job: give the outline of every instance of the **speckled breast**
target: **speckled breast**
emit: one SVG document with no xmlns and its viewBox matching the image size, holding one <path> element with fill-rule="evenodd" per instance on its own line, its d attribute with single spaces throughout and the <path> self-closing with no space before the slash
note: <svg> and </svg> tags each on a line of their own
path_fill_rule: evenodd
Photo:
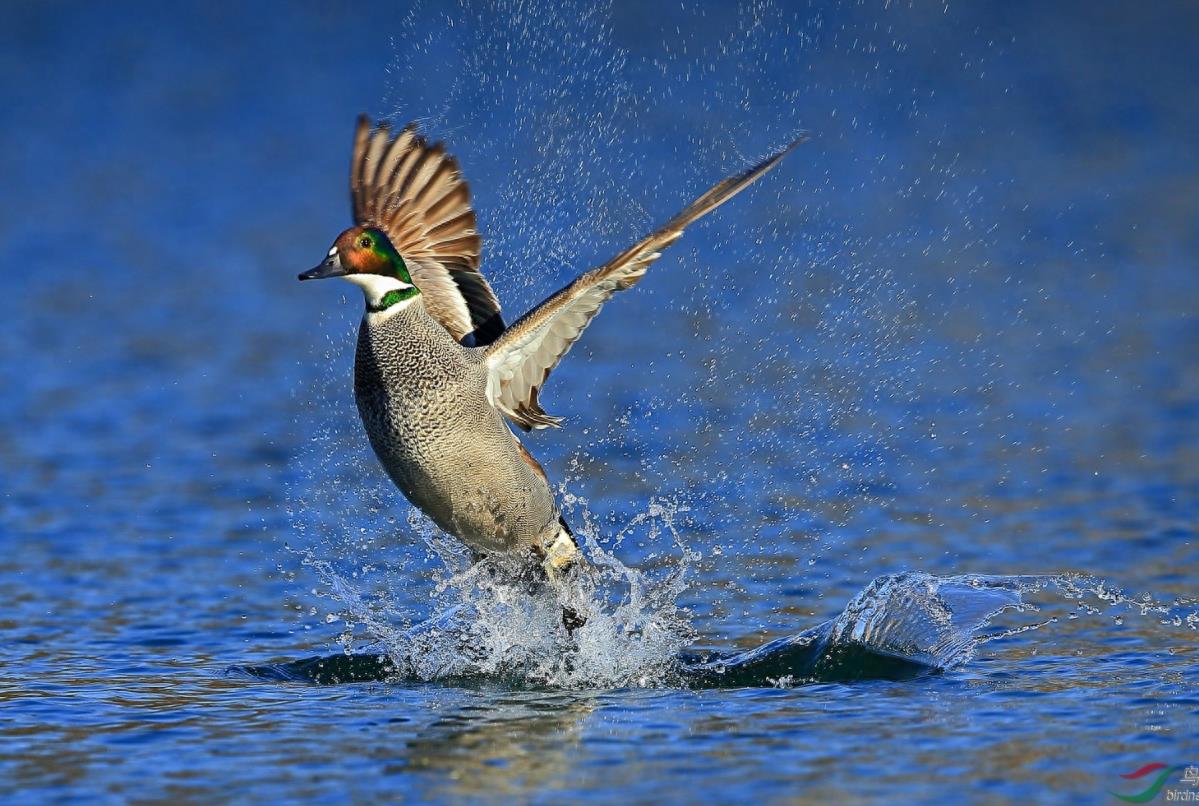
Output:
<svg viewBox="0 0 1199 806">
<path fill-rule="evenodd" d="M 373 448 L 385 470 L 402 493 L 440 527 L 482 553 L 505 550 L 529 544 L 556 528 L 557 512 L 548 484 L 520 456 L 518 444 L 485 395 L 485 369 L 477 352 L 461 346 L 424 312 L 422 305 L 416 304 L 387 318 L 375 316 L 364 319 L 359 334 L 355 366 L 355 393 L 359 412 Z"/>
</svg>

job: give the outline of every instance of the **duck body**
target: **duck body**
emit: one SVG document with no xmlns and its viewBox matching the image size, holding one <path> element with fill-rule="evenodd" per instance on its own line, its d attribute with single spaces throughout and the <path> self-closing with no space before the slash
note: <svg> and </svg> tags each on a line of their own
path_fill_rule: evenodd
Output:
<svg viewBox="0 0 1199 806">
<path fill-rule="evenodd" d="M 482 349 L 462 346 L 427 311 L 419 297 L 398 311 L 366 312 L 360 326 L 356 352 L 354 387 L 358 410 L 373 450 L 396 487 L 441 529 L 462 539 L 477 555 L 530 547 L 545 548 L 558 535 L 560 516 L 546 478 L 524 450 L 486 395 L 487 371 Z"/>
<path fill-rule="evenodd" d="M 477 555 L 532 549 L 551 584 L 579 566 L 580 552 L 558 509 L 545 473 L 508 426 L 528 431 L 558 427 L 562 420 L 543 411 L 538 397 L 549 375 L 613 294 L 634 287 L 666 248 L 680 237 L 687 226 L 717 208 L 777 165 L 802 139 L 748 169 L 720 181 L 659 228 L 603 264 L 579 276 L 507 327 L 498 300 L 480 269 L 481 242 L 468 189 L 456 162 L 440 144 L 429 145 L 410 125 L 394 136 L 386 125 L 373 128 L 364 116 L 356 129 L 350 175 L 351 204 L 355 224 L 337 237 L 322 263 L 299 276 L 300 281 L 340 277 L 363 289 L 365 309 L 357 343 L 354 386 L 358 409 L 371 445 L 384 469 L 403 495 L 443 530 L 461 540 Z M 564 625 L 580 625 L 583 619 L 564 605 Z"/>
</svg>

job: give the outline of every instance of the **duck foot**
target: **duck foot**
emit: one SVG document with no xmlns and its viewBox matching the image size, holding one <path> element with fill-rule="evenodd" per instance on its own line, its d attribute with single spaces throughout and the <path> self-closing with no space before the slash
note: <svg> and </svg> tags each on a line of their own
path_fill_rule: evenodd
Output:
<svg viewBox="0 0 1199 806">
<path fill-rule="evenodd" d="M 571 607 L 567 605 L 562 605 L 562 622 L 568 633 L 573 636 L 573 633 L 587 623 L 587 619 Z"/>
</svg>

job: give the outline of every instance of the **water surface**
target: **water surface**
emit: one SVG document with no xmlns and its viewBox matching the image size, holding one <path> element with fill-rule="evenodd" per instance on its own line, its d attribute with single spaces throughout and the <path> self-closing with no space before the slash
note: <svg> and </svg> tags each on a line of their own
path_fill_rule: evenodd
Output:
<svg viewBox="0 0 1199 806">
<path fill-rule="evenodd" d="M 0 789 L 12 800 L 588 799 L 678 800 L 697 792 L 718 801 L 1109 801 L 1135 784 L 1118 776 L 1151 762 L 1196 763 L 1196 524 L 1199 520 L 1199 310 L 1194 10 L 1183 4 L 968 7 L 759 3 L 739 10 L 637 4 L 594 12 L 515 4 L 485 10 L 287 5 L 233 17 L 201 7 L 11 5 L 3 16 L 0 239 L 7 262 L 0 299 L 0 490 Z M 323 686 L 226 672 L 362 649 L 423 621 L 453 598 L 444 563 L 377 470 L 357 429 L 349 387 L 357 290 L 294 283 L 347 222 L 345 171 L 354 116 L 361 111 L 423 121 L 451 143 L 475 189 L 488 269 L 510 318 L 672 213 L 708 185 L 808 128 L 815 137 L 759 186 L 687 234 L 634 292 L 614 300 L 555 374 L 542 399 L 568 426 L 529 443 L 564 489 L 572 521 L 666 596 L 656 605 L 695 653 L 745 651 L 835 619 L 877 576 L 1086 574 L 1079 591 L 1037 590 L 1034 610 L 1005 612 L 964 665 L 901 679 L 689 688 L 660 676 L 568 685 L 403 680 Z"/>
</svg>

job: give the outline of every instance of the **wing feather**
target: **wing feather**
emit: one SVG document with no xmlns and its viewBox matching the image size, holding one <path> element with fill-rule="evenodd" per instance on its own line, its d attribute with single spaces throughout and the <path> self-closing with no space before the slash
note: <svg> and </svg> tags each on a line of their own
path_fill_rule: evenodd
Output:
<svg viewBox="0 0 1199 806">
<path fill-rule="evenodd" d="M 498 300 L 480 269 L 481 243 L 467 185 L 454 158 L 447 154 L 442 144 L 429 145 L 411 123 L 393 137 L 386 123 L 373 128 L 366 116 L 360 116 L 355 134 L 350 176 L 353 215 L 357 224 L 376 227 L 384 231 L 405 261 L 430 313 L 458 340 L 478 345 L 490 344 L 504 329 Z"/>
<path fill-rule="evenodd" d="M 513 422 L 524 430 L 558 426 L 562 419 L 545 413 L 539 402 L 540 390 L 551 372 L 612 295 L 636 284 L 664 249 L 679 239 L 687 226 L 722 204 L 773 168 L 793 149 L 807 139 L 804 135 L 762 162 L 715 185 L 662 227 L 601 266 L 583 274 L 522 317 L 488 347 L 485 355 L 488 368 L 488 395 L 491 402 Z"/>
</svg>

